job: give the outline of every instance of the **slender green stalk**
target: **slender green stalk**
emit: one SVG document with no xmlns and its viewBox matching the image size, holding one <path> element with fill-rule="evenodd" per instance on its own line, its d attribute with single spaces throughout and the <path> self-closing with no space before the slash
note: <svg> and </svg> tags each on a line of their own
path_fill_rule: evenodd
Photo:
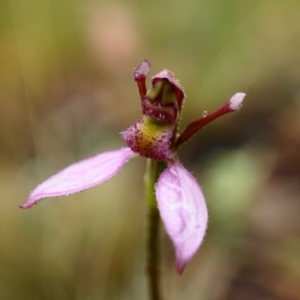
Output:
<svg viewBox="0 0 300 300">
<path fill-rule="evenodd" d="M 149 159 L 147 161 L 147 170 L 145 178 L 145 182 L 146 198 L 148 206 L 149 212 L 148 218 L 147 255 L 147 266 L 148 280 L 150 299 L 153 300 L 162 300 L 161 290 L 160 283 L 160 242 L 159 238 L 160 228 L 160 217 L 157 205 L 155 193 L 155 184 L 160 174 L 164 167 L 164 164 L 160 162 L 156 162 Z"/>
</svg>

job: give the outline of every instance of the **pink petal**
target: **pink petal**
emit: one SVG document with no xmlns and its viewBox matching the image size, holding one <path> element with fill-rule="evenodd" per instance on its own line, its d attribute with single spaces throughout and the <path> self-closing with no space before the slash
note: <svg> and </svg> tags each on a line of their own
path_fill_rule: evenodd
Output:
<svg viewBox="0 0 300 300">
<path fill-rule="evenodd" d="M 196 180 L 179 162 L 175 162 L 162 172 L 158 180 L 156 187 L 156 193 L 160 214 L 169 235 L 175 247 L 176 253 L 176 265 L 178 273 L 182 273 L 186 265 L 194 255 L 202 242 L 207 228 L 208 216 L 206 204 L 201 188 Z"/>
<path fill-rule="evenodd" d="M 43 198 L 67 195 L 87 189 L 97 185 L 109 179 L 117 173 L 118 173 L 128 160 L 136 155 L 130 148 L 123 148 L 121 149 L 102 153 L 90 158 L 81 161 L 70 166 L 43 182 L 34 189 L 29 196 L 28 201 L 19 207 L 23 208 L 29 208 Z"/>
</svg>

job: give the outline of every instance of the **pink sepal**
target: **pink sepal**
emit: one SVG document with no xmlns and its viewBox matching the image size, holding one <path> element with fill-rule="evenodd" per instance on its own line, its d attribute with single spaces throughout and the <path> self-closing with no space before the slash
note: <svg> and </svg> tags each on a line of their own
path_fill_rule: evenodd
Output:
<svg viewBox="0 0 300 300">
<path fill-rule="evenodd" d="M 178 273 L 182 273 L 186 265 L 192 258 L 198 249 L 202 242 L 206 231 L 208 219 L 208 213 L 204 197 L 201 188 L 196 180 L 178 161 L 169 165 L 169 167 L 163 171 L 158 180 L 156 187 L 156 193 L 159 211 L 167 232 L 171 239 L 175 247 L 176 255 L 176 265 Z"/>
<path fill-rule="evenodd" d="M 44 198 L 67 195 L 81 191 L 95 186 L 109 179 L 119 172 L 128 160 L 136 155 L 130 148 L 123 148 L 121 149 L 102 153 L 74 164 L 54 175 L 39 185 L 30 193 L 28 200 L 19 208 L 29 208 L 35 204 L 40 200 Z"/>
</svg>

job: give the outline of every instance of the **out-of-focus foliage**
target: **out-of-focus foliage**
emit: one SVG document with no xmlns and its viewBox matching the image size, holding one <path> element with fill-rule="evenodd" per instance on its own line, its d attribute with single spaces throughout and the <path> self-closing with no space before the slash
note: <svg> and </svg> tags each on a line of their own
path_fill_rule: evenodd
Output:
<svg viewBox="0 0 300 300">
<path fill-rule="evenodd" d="M 140 118 L 139 95 L 131 72 L 145 57 L 152 62 L 152 75 L 164 68 L 170 68 L 180 80 L 188 96 L 184 109 L 182 125 L 219 106 L 237 91 L 247 93 L 244 106 L 239 112 L 225 116 L 205 128 L 180 150 L 180 157 L 200 181 L 207 199 L 210 215 L 210 226 L 203 246 L 180 278 L 175 272 L 173 250 L 167 237 L 163 234 L 163 284 L 166 299 L 250 300 L 265 299 L 295 300 L 300 298 L 300 216 L 300 37 L 300 1 L 248 1 L 228 0 L 174 1 L 170 2 L 45 0 L 37 1 L 1 0 L 0 5 L 0 165 L 0 299 L 148 299 L 144 268 L 146 215 L 142 181 L 145 164 L 143 159 L 135 159 L 117 176 L 103 185 L 76 195 L 44 202 L 27 211 L 18 210 L 18 205 L 25 201 L 29 191 L 44 179 L 71 163 L 93 154 L 123 146 L 118 133 Z"/>
</svg>

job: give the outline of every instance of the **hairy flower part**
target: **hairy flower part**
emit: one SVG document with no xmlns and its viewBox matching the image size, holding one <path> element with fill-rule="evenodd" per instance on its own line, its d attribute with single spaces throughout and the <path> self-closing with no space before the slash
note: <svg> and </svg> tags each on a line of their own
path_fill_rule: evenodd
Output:
<svg viewBox="0 0 300 300">
<path fill-rule="evenodd" d="M 178 80 L 175 79 L 174 75 L 171 71 L 167 70 L 163 70 L 152 77 L 151 83 L 153 88 L 157 83 L 157 82 L 167 80 L 169 83 L 173 88 L 174 89 L 177 101 L 177 106 L 180 113 L 181 111 L 183 102 L 185 98 L 185 94 Z M 142 101 L 146 95 L 147 91 L 146 84 L 146 78 L 149 72 L 151 66 L 148 60 L 144 60 L 134 71 L 134 79 L 136 82 L 138 86 L 141 98 Z"/>
<path fill-rule="evenodd" d="M 132 151 L 141 155 L 147 158 L 150 158 L 156 161 L 160 161 L 167 160 L 173 158 L 173 154 L 170 147 L 171 145 L 171 139 L 173 135 L 174 131 L 174 126 L 169 124 L 161 125 L 156 124 L 150 117 L 144 116 L 141 120 L 136 123 L 123 132 L 121 134 L 126 143 L 131 149 Z"/>
<path fill-rule="evenodd" d="M 172 72 L 165 70 L 155 75 L 152 79 L 152 86 L 146 93 L 146 85 L 145 80 L 150 68 L 150 64 L 146 59 L 134 72 L 134 77 L 138 85 L 141 97 L 142 105 L 143 118 L 123 132 L 121 134 L 128 146 L 135 152 L 145 157 L 158 161 L 172 159 L 174 156 L 171 150 L 171 144 L 180 115 L 182 106 L 185 96 L 182 88 L 179 83 L 175 78 Z"/>
<path fill-rule="evenodd" d="M 112 177 L 121 170 L 124 165 L 132 158 L 137 155 L 129 148 L 123 148 L 121 149 L 102 153 L 79 162 L 72 165 L 46 180 L 35 188 L 30 194 L 28 200 L 19 208 L 29 208 L 35 204 L 40 200 L 44 198 L 67 195 L 81 191 L 95 186 L 104 182 Z"/>
<path fill-rule="evenodd" d="M 176 253 L 176 263 L 177 271 L 181 274 L 187 264 L 195 254 L 202 242 L 206 231 L 208 219 L 208 213 L 204 197 L 201 188 L 196 180 L 178 161 L 170 164 L 168 168 L 163 171 L 158 180 L 156 187 L 156 193 L 159 210 L 167 232 L 171 239 L 175 247 Z"/>
</svg>

